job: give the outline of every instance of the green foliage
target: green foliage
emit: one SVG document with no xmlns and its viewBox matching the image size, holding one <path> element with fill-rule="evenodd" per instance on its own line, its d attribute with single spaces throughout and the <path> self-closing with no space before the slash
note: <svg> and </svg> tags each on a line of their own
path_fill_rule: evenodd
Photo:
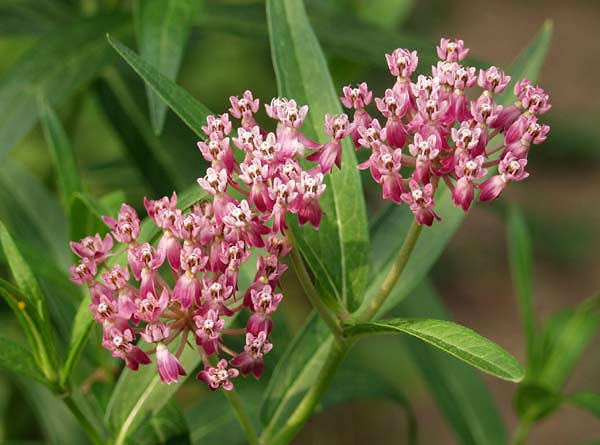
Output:
<svg viewBox="0 0 600 445">
<path fill-rule="evenodd" d="M 136 34 L 141 58 L 153 66 L 170 80 L 174 80 L 177 75 L 187 40 L 191 31 L 192 24 L 200 8 L 202 0 L 138 0 L 135 4 L 134 18 L 136 23 Z M 147 86 L 148 99 L 151 123 L 156 134 L 160 134 L 163 128 L 167 109 L 166 105 L 153 91 L 151 87 Z"/>
<path fill-rule="evenodd" d="M 4 337 L 0 336 L 0 368 L 13 372 L 16 375 L 33 379 L 43 383 L 46 379 L 40 372 L 33 356 L 24 348 L 12 340 Z"/>
</svg>

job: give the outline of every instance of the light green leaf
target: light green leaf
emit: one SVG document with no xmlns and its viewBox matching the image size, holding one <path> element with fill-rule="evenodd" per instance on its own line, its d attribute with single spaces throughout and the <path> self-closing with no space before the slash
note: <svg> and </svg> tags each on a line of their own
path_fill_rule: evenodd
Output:
<svg viewBox="0 0 600 445">
<path fill-rule="evenodd" d="M 87 294 L 82 301 L 77 311 L 73 322 L 67 357 L 61 371 L 60 378 L 60 382 L 61 386 L 65 386 L 69 380 L 74 369 L 78 362 L 94 324 L 94 320 L 92 318 L 92 314 L 89 308 L 90 300 Z"/>
<path fill-rule="evenodd" d="M 600 394 L 589 392 L 581 392 L 566 397 L 566 401 L 576 406 L 589 412 L 600 419 Z"/>
<path fill-rule="evenodd" d="M 74 194 L 81 191 L 81 181 L 79 175 L 76 161 L 73 150 L 63 127 L 58 117 L 54 111 L 47 103 L 45 99 L 41 98 L 38 105 L 40 118 L 44 132 L 46 142 L 50 148 L 55 169 L 65 205 L 69 205 Z"/>
<path fill-rule="evenodd" d="M 321 200 L 321 205 L 326 215 L 318 231 L 310 227 L 301 228 L 293 224 L 294 239 L 316 278 L 316 284 L 322 298 L 331 306 L 339 310 L 339 303 L 351 311 L 357 308 L 363 299 L 368 273 L 368 261 L 364 253 L 369 247 L 366 212 L 362 188 L 353 147 L 347 137 L 343 144 L 343 158 L 341 171 L 336 169 L 327 179 L 327 189 Z M 267 5 L 267 21 L 269 29 L 272 57 L 280 95 L 294 99 L 300 104 L 309 104 L 310 109 L 302 129 L 309 137 L 327 140 L 323 127 L 325 113 L 336 114 L 341 113 L 341 106 L 329 73 L 326 61 L 307 17 L 302 0 L 286 0 L 278 1 L 268 0 Z"/>
<path fill-rule="evenodd" d="M 546 20 L 536 37 L 533 40 L 522 52 L 513 63 L 510 68 L 509 72 L 512 78 L 512 83 L 524 79 L 528 79 L 535 83 L 543 66 L 551 42 L 553 31 L 553 24 L 552 20 Z M 508 106 L 516 100 L 513 93 L 513 89 L 509 86 L 500 96 L 497 100 L 500 105 Z"/>
<path fill-rule="evenodd" d="M 16 374 L 16 375 L 34 379 L 41 382 L 45 381 L 44 377 L 40 372 L 31 353 L 21 346 L 10 339 L 0 336 L 0 368 L 10 371 Z"/>
<path fill-rule="evenodd" d="M 359 0 L 355 0 L 358 17 L 366 22 L 384 29 L 391 29 L 395 27 L 409 16 L 410 12 L 414 8 L 415 0 L 397 0 L 393 1 L 383 0 L 373 0 L 369 1 Z"/>
<path fill-rule="evenodd" d="M 507 441 L 507 432 L 493 398 L 482 376 L 465 363 L 455 360 L 446 353 L 430 347 L 420 340 L 408 336 L 403 338 L 414 361 L 420 370 L 434 398 L 456 435 L 458 443 L 466 445 L 505 445 Z M 425 281 L 411 292 L 410 296 L 400 303 L 392 312 L 392 316 L 448 318 L 448 314 L 432 286 Z"/>
<path fill-rule="evenodd" d="M 527 343 L 528 358 L 530 358 L 533 350 L 533 346 L 535 331 L 535 320 L 533 298 L 533 262 L 531 242 L 526 224 L 521 211 L 514 206 L 509 209 L 507 235 L 509 259 L 512 280 L 516 295 Z"/>
<path fill-rule="evenodd" d="M 69 215 L 69 238 L 73 241 L 78 241 L 84 237 L 89 235 L 93 235 L 99 233 L 103 235 L 108 232 L 108 228 L 102 220 L 102 216 L 108 214 L 107 210 L 100 204 L 87 195 L 82 193 L 76 193 L 72 198 L 70 202 Z"/>
<path fill-rule="evenodd" d="M 0 159 L 4 158 L 6 154 L 33 126 L 37 120 L 37 100 L 39 95 L 45 96 L 52 107 L 58 105 L 95 76 L 98 71 L 111 60 L 112 54 L 104 39 L 105 33 L 110 30 L 115 32 L 123 28 L 125 15 L 103 15 L 78 20 L 68 26 L 61 27 L 43 37 L 27 51 L 20 58 L 0 79 L 0 113 L 3 117 L 0 123 Z"/>
<path fill-rule="evenodd" d="M 202 0 L 138 0 L 135 4 L 135 17 L 137 39 L 141 58 L 153 66 L 169 80 L 175 80 L 181 61 L 186 43 L 189 37 L 192 24 L 201 6 Z M 166 105 L 147 84 L 147 90 L 151 122 L 156 134 L 161 134 L 166 114 Z"/>
<path fill-rule="evenodd" d="M 181 119 L 200 138 L 205 139 L 206 135 L 201 130 L 201 125 L 205 122 L 206 118 L 211 112 L 203 105 L 195 99 L 185 90 L 170 80 L 151 65 L 143 60 L 134 52 L 121 43 L 108 36 L 108 41 L 119 54 L 156 93 Z"/>
<path fill-rule="evenodd" d="M 468 328 L 446 320 L 396 318 L 374 322 L 367 322 L 349 326 L 345 330 L 346 335 L 351 336 L 372 334 L 399 333 L 410 335 L 430 344 L 483 371 L 502 379 L 518 382 L 523 378 L 524 372 L 515 358 L 499 346 Z"/>
</svg>

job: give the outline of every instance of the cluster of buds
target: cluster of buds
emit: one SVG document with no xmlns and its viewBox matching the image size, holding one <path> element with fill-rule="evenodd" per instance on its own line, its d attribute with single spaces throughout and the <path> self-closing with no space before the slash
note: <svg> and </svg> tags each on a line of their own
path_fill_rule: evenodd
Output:
<svg viewBox="0 0 600 445">
<path fill-rule="evenodd" d="M 371 150 L 370 159 L 359 165 L 359 169 L 369 169 L 373 179 L 382 186 L 383 198 L 408 204 L 418 223 L 430 226 L 439 217 L 434 210 L 434 195 L 441 178 L 451 191 L 454 203 L 467 211 L 474 199 L 476 189 L 480 190 L 479 201 L 490 201 L 498 198 L 510 182 L 524 180 L 529 174 L 525 171 L 530 146 L 545 141 L 550 127 L 538 123 L 538 116 L 550 110 L 549 95 L 526 79 L 516 83 L 514 90 L 517 99 L 512 106 L 504 108 L 494 98 L 508 86 L 510 77 L 494 66 L 478 72 L 475 68 L 459 64 L 469 53 L 462 40 L 441 39 L 437 51 L 440 61 L 433 67 L 431 76 L 419 75 L 415 83 L 411 79 L 419 61 L 416 51 L 397 49 L 386 57 L 390 72 L 397 79 L 392 88 L 386 90 L 382 98 L 375 98 L 375 105 L 382 116 L 381 120 L 373 119 L 365 108 L 371 101 L 373 95 L 366 83 L 344 87 L 341 101 L 344 106 L 353 110 L 352 135 L 356 148 L 364 147 Z M 466 96 L 475 85 L 483 90 L 474 101 Z M 401 167 L 410 168 L 410 176 L 401 173 Z M 496 139 L 500 144 L 489 147 Z"/>
<path fill-rule="evenodd" d="M 186 212 L 177 208 L 177 195 L 144 201 L 147 214 L 163 233 L 156 247 L 140 240 L 140 219 L 133 207 L 123 204 L 116 219 L 103 217 L 111 232 L 103 238 L 99 234 L 71 243 L 72 250 L 82 261 L 71 269 L 72 281 L 88 287 L 92 301 L 90 306 L 94 319 L 103 326 L 103 346 L 133 370 L 151 362 L 150 356 L 156 353 L 156 364 L 161 380 L 166 383 L 175 382 L 187 372 L 180 363 L 180 356 L 192 336 L 205 366 L 196 378 L 206 382 L 211 389 L 232 389 L 234 376 L 252 374 L 258 379 L 263 372 L 264 357 L 273 347 L 269 340 L 273 325 L 272 317 L 283 297 L 277 290 L 282 275 L 288 267 L 281 260 L 290 252 L 291 246 L 286 236 L 288 214 L 296 214 L 300 225 L 310 222 L 315 228 L 319 226 L 322 215 L 319 199 L 325 190 L 324 176 L 330 172 L 334 164 L 340 165 L 341 139 L 352 131 L 346 116 L 326 116 L 325 128 L 332 139 L 322 145 L 311 140 L 300 131 L 308 110 L 308 106 L 298 106 L 294 100 L 274 99 L 266 107 L 267 114 L 278 122 L 276 131 L 271 133 L 258 126 L 253 116 L 258 111 L 259 101 L 247 90 L 242 98 L 230 97 L 231 113 L 208 117 L 203 128 L 207 138 L 197 144 L 200 152 L 211 165 L 197 183 L 211 196 Z M 240 290 L 240 269 L 253 253 L 258 255 L 255 278 L 248 287 Z M 249 311 L 245 329 L 232 329 L 228 321 L 245 309 Z M 114 242 L 121 243 L 127 258 L 126 264 L 116 264 L 112 259 Z M 237 335 L 245 338 L 243 350 L 237 353 L 225 339 Z M 298 161 L 305 157 L 317 163 L 309 170 L 305 170 Z M 242 122 L 231 142 L 232 126 L 230 115 Z"/>
</svg>

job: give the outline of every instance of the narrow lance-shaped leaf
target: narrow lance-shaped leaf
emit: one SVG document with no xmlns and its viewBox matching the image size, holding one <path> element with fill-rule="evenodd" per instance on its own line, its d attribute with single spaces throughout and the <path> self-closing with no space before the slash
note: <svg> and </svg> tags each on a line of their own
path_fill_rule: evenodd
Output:
<svg viewBox="0 0 600 445">
<path fill-rule="evenodd" d="M 413 337 L 406 336 L 402 339 L 407 345 L 408 352 L 421 372 L 436 402 L 455 434 L 458 442 L 465 445 L 506 445 L 508 435 L 497 407 L 483 377 L 475 369 L 443 352 Z M 410 296 L 392 311 L 391 316 L 448 318 L 448 314 L 432 286 L 425 281 L 411 292 Z"/>
<path fill-rule="evenodd" d="M 0 336 L 0 368 L 14 373 L 17 375 L 37 380 L 44 383 L 44 377 L 40 372 L 31 353 L 21 346 L 10 339 Z"/>
<path fill-rule="evenodd" d="M 38 103 L 39 109 L 40 117 L 46 141 L 51 151 L 54 167 L 57 174 L 64 204 L 68 206 L 74 194 L 81 191 L 81 182 L 73 150 L 65 131 L 58 117 L 54 111 L 42 97 Z"/>
<path fill-rule="evenodd" d="M 42 344 L 38 346 L 38 353 L 41 361 L 40 365 L 45 375 L 49 377 L 53 377 L 57 359 L 54 345 L 50 319 L 48 313 L 45 300 L 38 283 L 31 269 L 25 261 L 13 239 L 2 222 L 0 222 L 0 243 L 7 259 L 12 274 L 14 279 L 22 293 L 23 299 L 19 306 L 25 309 L 29 306 L 33 308 L 31 312 L 33 321 L 39 330 L 41 338 Z"/>
<path fill-rule="evenodd" d="M 201 125 L 211 113 L 209 109 L 195 99 L 185 90 L 170 80 L 151 65 L 143 60 L 134 52 L 121 43 L 108 36 L 108 41 L 119 54 L 134 70 L 158 95 L 181 119 L 192 131 L 201 138 L 205 140 L 206 136 L 201 130 Z"/>
<path fill-rule="evenodd" d="M 345 333 L 351 336 L 372 334 L 397 333 L 407 334 L 426 342 L 483 371 L 500 378 L 511 381 L 519 381 L 523 378 L 524 372 L 515 358 L 499 346 L 468 328 L 446 320 L 420 319 L 410 319 L 396 318 L 382 321 L 361 323 L 349 326 L 345 329 Z"/>
<path fill-rule="evenodd" d="M 367 256 L 363 254 L 369 247 L 366 212 L 361 181 L 356 166 L 356 158 L 350 141 L 347 137 L 343 144 L 342 169 L 334 171 L 327 180 L 327 189 L 320 202 L 326 215 L 318 231 L 293 225 L 294 239 L 315 276 L 317 287 L 321 295 L 330 306 L 336 307 L 336 300 L 352 312 L 359 306 L 364 296 L 368 271 Z M 323 127 L 325 114 L 339 114 L 342 110 L 322 51 L 309 22 L 302 0 L 288 0 L 276 1 L 268 0 L 267 5 L 267 21 L 269 30 L 273 63 L 281 96 L 292 98 L 301 104 L 309 104 L 310 110 L 302 129 L 310 137 L 324 141 L 328 138 Z"/>
<path fill-rule="evenodd" d="M 533 346 L 535 331 L 535 321 L 533 301 L 533 260 L 531 250 L 531 242 L 525 221 L 521 211 L 515 207 L 511 207 L 508 216 L 508 226 L 507 231 L 509 259 L 512 279 L 516 294 L 527 343 L 528 358 L 530 358 Z"/>
<path fill-rule="evenodd" d="M 33 126 L 37 120 L 37 101 L 40 94 L 46 97 L 50 105 L 58 105 L 95 76 L 98 71 L 111 60 L 112 54 L 103 37 L 107 31 L 115 32 L 123 28 L 126 17 L 120 14 L 100 15 L 90 18 L 80 19 L 70 24 L 59 28 L 39 40 L 0 78 L 0 113 L 3 117 L 0 123 L 0 159 L 4 158 L 7 153 Z"/>
<path fill-rule="evenodd" d="M 141 58 L 152 65 L 170 80 L 174 80 L 179 69 L 185 46 L 190 34 L 192 24 L 201 6 L 202 0 L 138 0 L 135 4 L 134 14 L 137 38 Z M 156 94 L 151 87 L 147 86 L 147 91 L 150 115 L 152 126 L 156 134 L 160 134 L 163 128 L 166 114 L 166 105 Z"/>
</svg>

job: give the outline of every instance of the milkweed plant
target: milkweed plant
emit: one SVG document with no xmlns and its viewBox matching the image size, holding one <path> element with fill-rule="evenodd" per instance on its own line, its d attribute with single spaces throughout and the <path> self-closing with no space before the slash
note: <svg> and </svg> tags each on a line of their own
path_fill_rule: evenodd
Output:
<svg viewBox="0 0 600 445">
<path fill-rule="evenodd" d="M 47 92 L 34 100 L 53 155 L 70 220 L 71 281 L 79 285 L 84 296 L 73 319 L 70 337 L 63 346 L 51 325 L 56 322 L 43 284 L 49 274 L 32 265 L 8 223 L 0 225 L 0 240 L 13 281 L 0 280 L 0 291 L 25 332 L 28 348 L 4 337 L 2 367 L 42 383 L 70 410 L 92 443 L 240 443 L 275 445 L 290 444 L 318 408 L 353 399 L 380 397 L 401 400 L 408 419 L 408 442 L 418 443 L 418 422 L 406 398 L 371 371 L 344 359 L 362 336 L 375 346 L 381 334 L 403 334 L 421 342 L 419 365 L 427 369 L 434 398 L 447 399 L 441 408 L 461 443 L 508 443 L 508 436 L 483 383 L 456 359 L 498 378 L 518 383 L 515 407 L 520 420 L 512 440 L 522 444 L 532 426 L 564 403 L 597 410 L 600 397 L 591 393 L 567 395 L 561 389 L 564 378 L 544 382 L 543 364 L 564 353 L 564 345 L 537 334 L 531 303 L 531 259 L 527 228 L 518 209 L 506 203 L 495 207 L 507 210 L 510 263 L 526 331 L 527 361 L 525 369 L 504 349 L 470 329 L 418 307 L 435 298 L 425 276 L 470 208 L 503 199 L 504 191 L 529 177 L 530 153 L 550 135 L 543 116 L 551 107 L 549 94 L 535 82 L 553 30 L 549 22 L 508 71 L 471 59 L 469 49 L 460 38 L 441 38 L 424 56 L 412 48 L 370 49 L 381 62 L 377 69 L 390 75 L 386 84 L 360 81 L 336 90 L 301 0 L 268 1 L 266 18 L 280 97 L 263 100 L 242 85 L 219 113 L 213 113 L 173 81 L 187 36 L 175 32 L 159 1 L 140 2 L 134 11 L 140 56 L 120 42 L 119 27 L 107 37 L 112 49 L 145 81 L 151 120 L 142 125 L 161 133 L 167 106 L 199 137 L 194 151 L 203 167 L 186 191 L 144 198 L 143 202 L 98 201 L 83 191 L 65 130 L 51 106 L 59 101 Z M 181 423 L 182 413 L 171 398 L 187 378 L 189 384 L 210 390 L 194 422 L 204 427 L 196 438 Z M 304 294 L 314 310 L 293 338 L 283 316 L 288 300 Z M 375 183 L 385 209 L 369 231 L 363 185 Z M 570 328 L 595 322 L 597 301 L 594 297 L 570 314 Z M 460 401 L 443 389 L 453 375 L 466 391 L 482 391 L 481 402 Z M 126 93 L 120 72 L 110 66 L 102 77 L 117 96 Z M 192 2 L 179 2 L 181 27 L 189 30 L 188 16 L 195 12 Z M 156 35 L 162 32 L 176 55 L 157 54 Z M 472 425 L 460 427 L 461 409 L 482 412 Z M 413 292 L 419 292 L 410 309 L 400 303 Z M 90 389 L 99 385 L 110 389 L 104 399 Z M 227 422 L 218 422 L 211 412 L 228 413 Z M 431 347 L 448 353 L 443 362 Z M 589 336 L 584 336 L 574 348 L 582 349 Z M 476 439 L 478 421 L 484 432 Z M 563 330 L 548 334 L 560 339 Z M 54 279 L 67 283 L 61 272 Z"/>
</svg>

